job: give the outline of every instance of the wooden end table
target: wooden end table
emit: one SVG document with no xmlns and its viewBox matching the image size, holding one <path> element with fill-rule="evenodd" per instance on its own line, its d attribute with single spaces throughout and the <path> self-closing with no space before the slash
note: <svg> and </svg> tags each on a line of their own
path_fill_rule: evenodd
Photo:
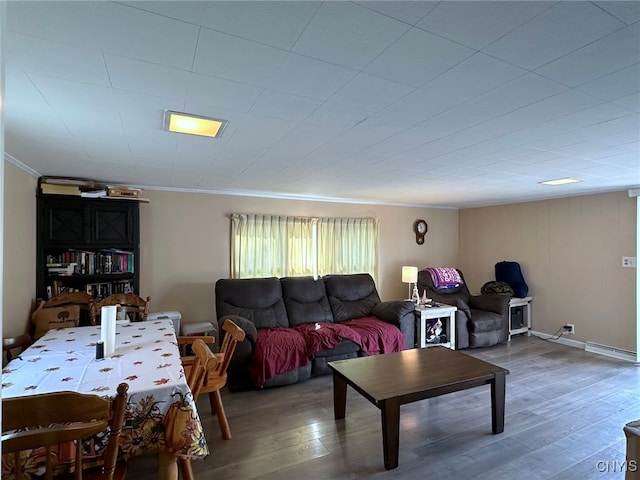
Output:
<svg viewBox="0 0 640 480">
<path fill-rule="evenodd" d="M 528 296 L 523 298 L 511 297 L 509 304 L 509 332 L 508 341 L 511 341 L 512 334 L 513 335 L 525 333 L 527 336 L 531 336 L 532 306 L 533 296 Z M 522 323 L 515 325 L 512 316 L 516 307 L 522 307 Z"/>
<path fill-rule="evenodd" d="M 455 350 L 455 314 L 457 307 L 445 304 L 433 303 L 429 305 L 419 305 L 415 307 L 415 312 L 417 324 L 417 337 L 416 346 L 421 348 L 429 346 L 438 345 L 444 346 Z M 443 329 L 447 337 L 447 342 L 439 343 L 429 343 L 426 338 L 427 322 L 430 319 L 443 319 L 447 322 Z"/>
<path fill-rule="evenodd" d="M 491 384 L 491 407 L 492 433 L 498 434 L 504 431 L 505 382 L 508 370 L 457 351 L 439 346 L 431 348 L 411 349 L 396 353 L 334 361 L 328 364 L 333 372 L 334 406 L 334 416 L 336 420 L 345 419 L 346 410 L 347 384 L 381 410 L 384 464 L 386 469 L 392 469 L 398 467 L 399 439 L 400 405 L 487 384 Z"/>
</svg>

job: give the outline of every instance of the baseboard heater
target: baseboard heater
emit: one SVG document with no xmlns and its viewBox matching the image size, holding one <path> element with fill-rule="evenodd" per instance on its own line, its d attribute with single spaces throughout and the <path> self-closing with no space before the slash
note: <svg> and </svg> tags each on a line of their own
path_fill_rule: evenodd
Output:
<svg viewBox="0 0 640 480">
<path fill-rule="evenodd" d="M 585 351 L 608 356 L 620 359 L 629 361 L 636 362 L 636 352 L 600 344 L 591 341 L 587 341 L 585 345 Z"/>
</svg>

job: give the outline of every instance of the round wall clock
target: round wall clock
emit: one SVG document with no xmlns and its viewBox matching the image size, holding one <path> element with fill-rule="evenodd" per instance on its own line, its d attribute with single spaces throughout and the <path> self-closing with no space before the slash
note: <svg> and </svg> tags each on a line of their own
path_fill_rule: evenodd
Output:
<svg viewBox="0 0 640 480">
<path fill-rule="evenodd" d="M 416 243 L 420 245 L 424 244 L 424 237 L 428 230 L 428 226 L 425 220 L 419 219 L 414 222 L 413 229 L 415 233 L 416 237 Z"/>
</svg>

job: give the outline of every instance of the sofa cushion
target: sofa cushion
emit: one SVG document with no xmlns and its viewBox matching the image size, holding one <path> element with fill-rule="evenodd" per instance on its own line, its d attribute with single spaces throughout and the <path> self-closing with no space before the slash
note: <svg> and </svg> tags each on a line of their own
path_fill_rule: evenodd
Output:
<svg viewBox="0 0 640 480">
<path fill-rule="evenodd" d="M 494 331 L 500 331 L 502 327 L 503 318 L 501 315 L 491 312 L 480 310 L 471 309 L 472 317 L 473 320 L 470 324 L 469 328 L 472 333 L 476 333 Z"/>
<path fill-rule="evenodd" d="M 329 362 L 344 360 L 352 358 L 357 358 L 359 355 L 359 347 L 356 346 L 355 351 L 342 353 L 335 353 L 333 349 L 325 351 L 328 354 L 317 355 L 312 361 L 312 375 L 317 376 L 332 374 L 332 370 L 328 366 Z M 338 349 L 343 350 L 339 345 Z M 344 341 L 351 343 L 349 340 Z"/>
<path fill-rule="evenodd" d="M 290 327 L 305 324 L 312 324 L 322 322 L 333 322 L 333 317 L 326 293 L 324 282 L 322 279 L 316 280 L 312 277 L 285 277 L 281 279 L 283 297 Z"/>
<path fill-rule="evenodd" d="M 476 295 L 469 298 L 468 304 L 471 309 L 487 311 L 502 315 L 506 315 L 508 311 L 508 306 L 510 299 L 509 297 L 502 295 Z"/>
<path fill-rule="evenodd" d="M 352 341 L 344 338 L 341 342 L 331 349 L 327 349 L 321 350 L 316 353 L 314 357 L 314 361 L 321 357 L 326 357 L 331 359 L 335 357 L 339 357 L 348 356 L 348 358 L 352 358 L 357 357 L 360 350 L 360 346 Z"/>
<path fill-rule="evenodd" d="M 341 324 L 347 326 L 359 334 L 360 338 L 359 344 L 362 350 L 368 356 L 386 353 L 398 352 L 404 350 L 405 346 L 404 338 L 400 330 L 396 327 L 375 317 L 363 317 L 365 318 L 350 319 Z"/>
<path fill-rule="evenodd" d="M 265 381 L 263 388 L 267 388 L 283 386 L 302 382 L 308 380 L 312 374 L 312 364 L 310 361 L 308 364 L 293 370 L 290 370 L 277 375 Z"/>
<path fill-rule="evenodd" d="M 259 328 L 258 337 L 253 350 L 250 367 L 250 372 L 255 388 L 262 388 L 267 380 L 279 374 L 305 366 L 310 362 L 307 356 L 305 338 L 301 333 L 291 328 Z"/>
<path fill-rule="evenodd" d="M 373 278 L 368 274 L 364 273 L 362 274 L 336 275 L 327 275 L 324 279 L 327 294 L 333 315 L 334 322 L 342 322 L 346 320 L 370 316 L 374 306 L 380 303 L 380 299 Z"/>
<path fill-rule="evenodd" d="M 280 280 L 274 277 L 269 278 L 229 279 L 217 280 L 215 289 L 216 297 L 216 312 L 218 318 L 228 315 L 238 315 L 251 321 L 257 329 L 265 328 L 288 327 L 287 313 L 285 308 Z"/>
</svg>

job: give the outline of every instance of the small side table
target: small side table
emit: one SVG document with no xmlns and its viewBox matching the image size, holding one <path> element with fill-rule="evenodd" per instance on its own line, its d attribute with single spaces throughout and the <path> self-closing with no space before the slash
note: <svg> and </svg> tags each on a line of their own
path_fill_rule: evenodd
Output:
<svg viewBox="0 0 640 480">
<path fill-rule="evenodd" d="M 513 335 L 525 333 L 530 336 L 532 317 L 532 312 L 531 307 L 533 298 L 532 296 L 529 296 L 521 298 L 511 297 L 509 304 L 509 336 L 508 340 L 511 341 L 511 336 Z"/>
<path fill-rule="evenodd" d="M 433 306 L 418 305 L 415 309 L 415 313 L 417 322 L 417 337 L 416 346 L 420 348 L 439 345 L 455 350 L 455 314 L 457 307 L 444 304 L 432 303 Z M 443 329 L 447 336 L 448 341 L 443 343 L 427 343 L 426 334 L 428 319 L 443 319 Z"/>
</svg>

